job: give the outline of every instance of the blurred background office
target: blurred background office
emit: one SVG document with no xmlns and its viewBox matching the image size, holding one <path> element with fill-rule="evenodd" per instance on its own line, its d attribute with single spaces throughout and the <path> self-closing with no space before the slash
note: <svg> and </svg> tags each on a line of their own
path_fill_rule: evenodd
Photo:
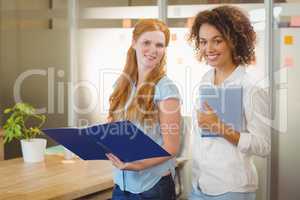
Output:
<svg viewBox="0 0 300 200">
<path fill-rule="evenodd" d="M 46 127 L 79 126 L 103 122 L 109 107 L 108 100 L 112 85 L 120 73 L 125 61 L 127 48 L 130 44 L 131 32 L 136 21 L 141 18 L 159 18 L 166 21 L 171 30 L 171 41 L 168 51 L 167 73 L 175 81 L 179 88 L 184 102 L 182 109 L 186 125 L 182 133 L 185 137 L 180 156 L 190 158 L 190 142 L 192 138 L 188 124 L 192 109 L 192 98 L 197 84 L 201 77 L 209 68 L 205 63 L 198 63 L 195 58 L 193 50 L 186 40 L 186 35 L 193 21 L 194 15 L 198 12 L 224 3 L 236 5 L 247 11 L 258 36 L 256 51 L 257 60 L 248 70 L 258 85 L 268 89 L 272 95 L 272 155 L 267 158 L 255 158 L 260 178 L 260 186 L 257 197 L 258 200 L 300 200 L 300 176 L 298 172 L 300 168 L 300 160 L 298 154 L 300 150 L 300 137 L 298 133 L 300 126 L 297 119 L 300 112 L 300 59 L 297 53 L 300 49 L 300 0 L 163 0 L 0 0 L 0 126 L 5 119 L 2 113 L 4 109 L 18 101 L 30 102 L 48 117 Z M 186 198 L 190 185 L 189 160 L 179 173 L 181 177 L 181 198 Z M 11 159 L 21 155 L 18 141 L 5 145 L 3 151 L 4 159 Z M 55 144 L 49 139 L 49 146 Z"/>
</svg>

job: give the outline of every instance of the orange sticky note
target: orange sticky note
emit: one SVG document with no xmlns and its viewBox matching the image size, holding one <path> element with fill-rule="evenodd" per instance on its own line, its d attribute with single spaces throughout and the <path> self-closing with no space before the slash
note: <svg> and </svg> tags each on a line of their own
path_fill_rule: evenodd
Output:
<svg viewBox="0 0 300 200">
<path fill-rule="evenodd" d="M 131 26 L 131 19 L 123 19 L 122 24 L 123 28 L 130 28 Z"/>
<path fill-rule="evenodd" d="M 187 20 L 186 26 L 187 28 L 191 28 L 194 22 L 195 18 L 196 17 L 189 17 Z"/>
<path fill-rule="evenodd" d="M 284 59 L 284 64 L 283 62 L 284 67 L 291 67 L 295 64 L 294 63 L 293 57 L 290 56 L 286 56 Z"/>
<path fill-rule="evenodd" d="M 292 45 L 293 43 L 293 36 L 289 35 L 285 35 L 287 36 L 284 36 L 284 44 L 287 45 Z"/>
<path fill-rule="evenodd" d="M 172 41 L 176 41 L 177 40 L 177 36 L 176 33 L 172 33 L 174 34 L 171 34 L 171 39 Z"/>
</svg>

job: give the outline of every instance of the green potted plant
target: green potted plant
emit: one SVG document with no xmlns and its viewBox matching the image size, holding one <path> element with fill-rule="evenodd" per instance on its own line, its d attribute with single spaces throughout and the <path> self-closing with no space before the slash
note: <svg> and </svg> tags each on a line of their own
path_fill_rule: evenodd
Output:
<svg viewBox="0 0 300 200">
<path fill-rule="evenodd" d="M 42 133 L 41 128 L 45 122 L 46 118 L 45 115 L 37 114 L 33 106 L 27 103 L 16 103 L 12 108 L 8 108 L 4 110 L 4 114 L 9 115 L 3 127 L 4 131 L 4 143 L 10 142 L 14 139 L 17 139 L 21 141 L 21 146 L 22 150 L 23 158 L 25 162 L 39 162 L 44 160 L 44 154 L 46 147 L 46 139 L 38 138 L 34 138 Z"/>
</svg>

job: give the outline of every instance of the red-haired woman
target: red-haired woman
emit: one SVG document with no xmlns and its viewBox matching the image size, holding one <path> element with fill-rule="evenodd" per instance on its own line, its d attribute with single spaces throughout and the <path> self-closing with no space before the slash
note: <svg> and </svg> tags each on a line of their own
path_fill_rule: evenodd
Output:
<svg viewBox="0 0 300 200">
<path fill-rule="evenodd" d="M 124 199 L 140 199 L 171 200 L 175 199 L 174 170 L 174 159 L 179 148 L 180 110 L 180 96 L 177 88 L 173 82 L 166 76 L 165 67 L 165 58 L 166 48 L 169 42 L 170 34 L 168 27 L 161 21 L 154 19 L 145 19 L 139 21 L 134 27 L 132 39 L 132 43 L 128 51 L 126 63 L 122 74 L 118 79 L 115 85 L 114 90 L 110 97 L 109 121 L 129 120 L 137 125 L 157 143 L 163 147 L 172 156 L 166 157 L 153 158 L 129 163 L 124 163 L 114 155 L 110 154 L 107 155 L 115 167 L 114 174 L 114 179 L 115 185 L 112 197 L 113 200 Z"/>
</svg>

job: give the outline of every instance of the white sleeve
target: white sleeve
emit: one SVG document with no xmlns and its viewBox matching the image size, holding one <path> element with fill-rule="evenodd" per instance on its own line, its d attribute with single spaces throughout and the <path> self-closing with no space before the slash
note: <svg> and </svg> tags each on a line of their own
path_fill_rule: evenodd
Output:
<svg viewBox="0 0 300 200">
<path fill-rule="evenodd" d="M 238 148 L 241 152 L 261 156 L 266 156 L 270 154 L 271 148 L 271 128 L 270 124 L 271 119 L 270 104 L 270 99 L 268 93 L 262 89 L 255 87 L 246 90 L 244 100 L 244 107 L 246 122 L 246 132 L 241 132 L 239 141 Z"/>
</svg>

